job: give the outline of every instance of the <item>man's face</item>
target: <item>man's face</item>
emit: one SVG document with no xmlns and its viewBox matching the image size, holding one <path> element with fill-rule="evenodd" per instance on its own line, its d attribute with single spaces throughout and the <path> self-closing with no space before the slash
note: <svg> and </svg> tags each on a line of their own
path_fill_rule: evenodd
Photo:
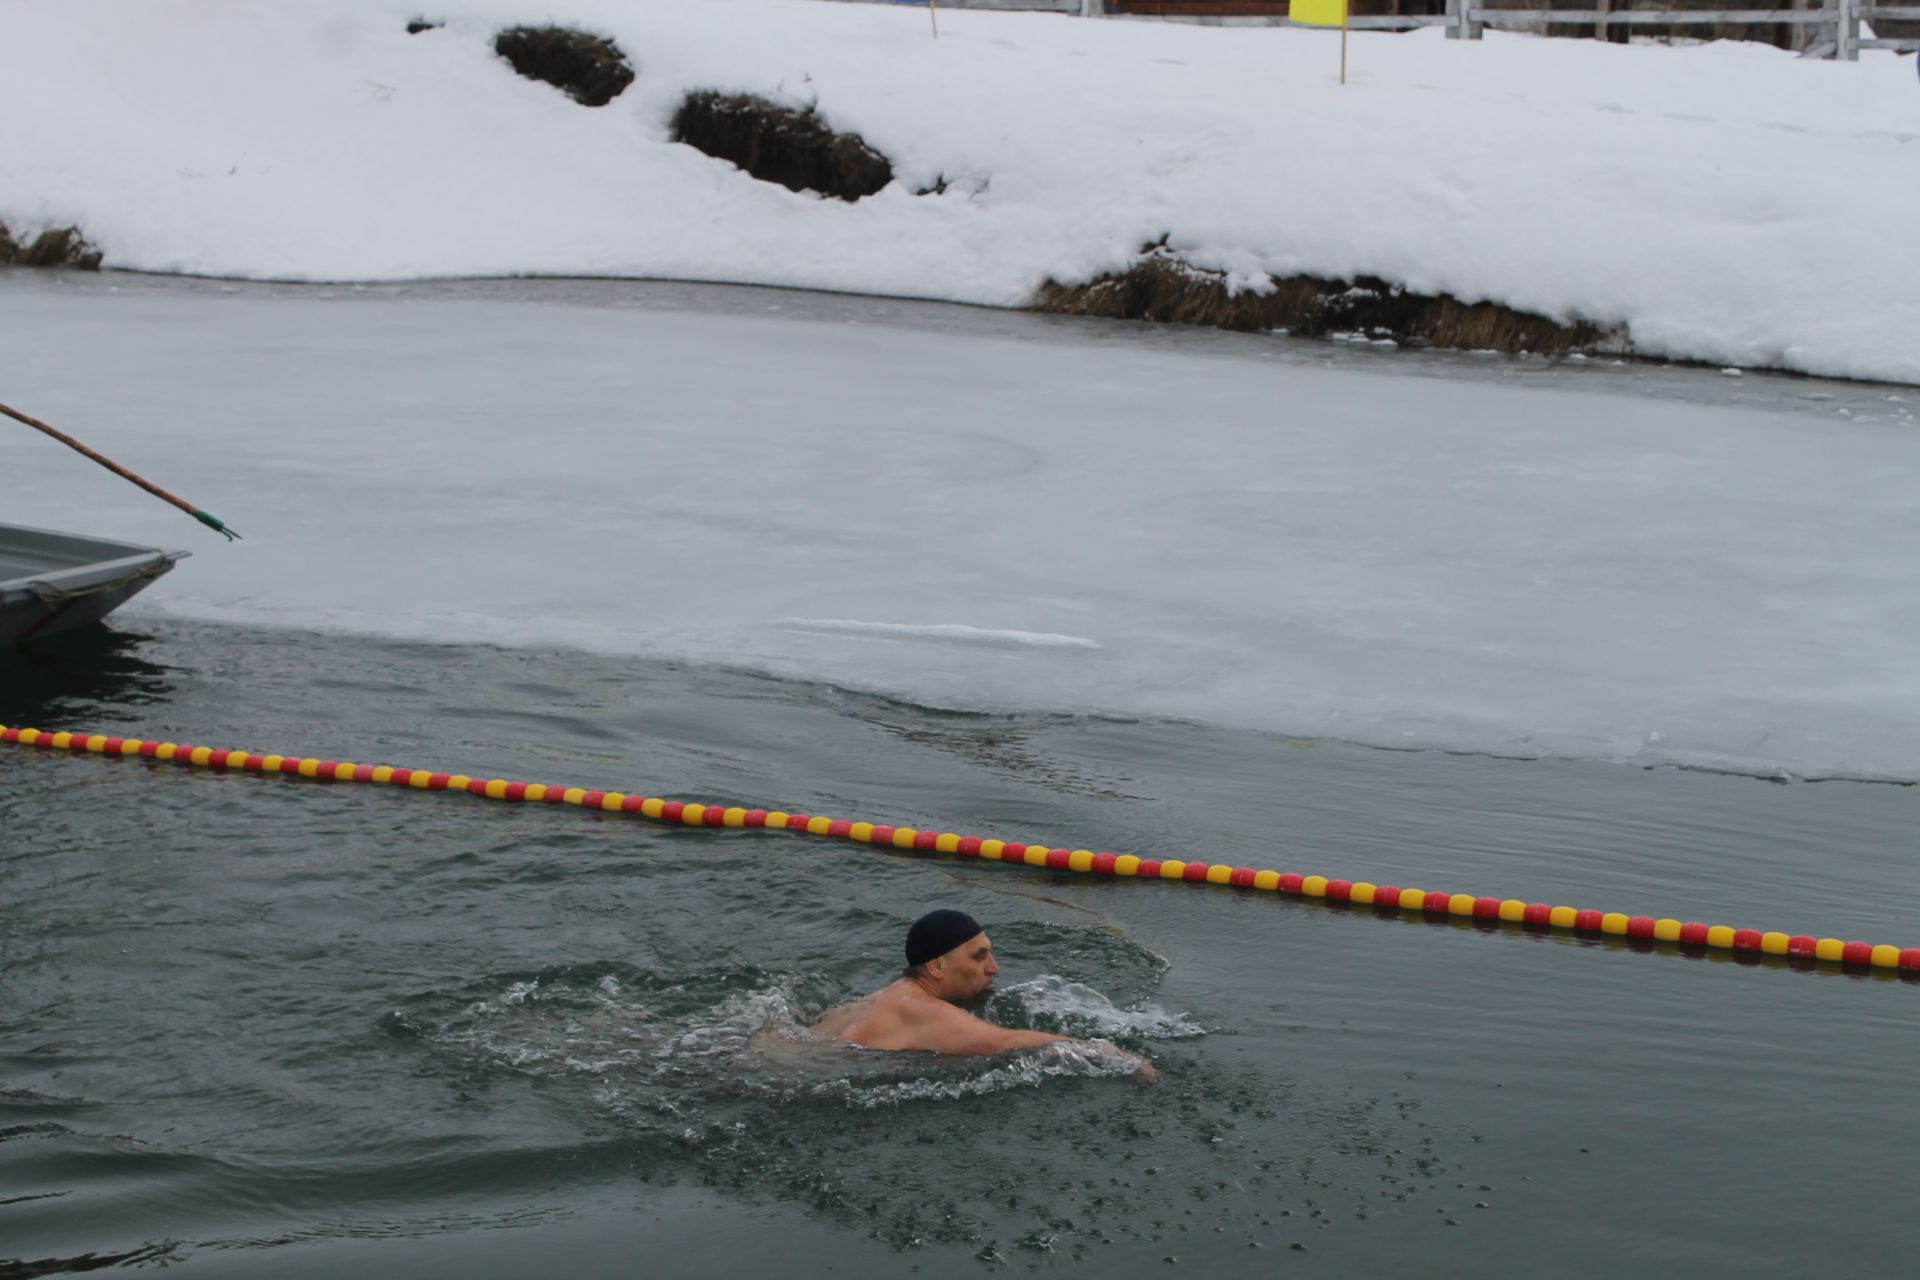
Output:
<svg viewBox="0 0 1920 1280">
<path fill-rule="evenodd" d="M 962 1000 L 980 995 L 991 989 L 994 977 L 999 971 L 988 936 L 983 931 L 941 958 L 944 969 L 941 994 L 948 999 Z"/>
</svg>

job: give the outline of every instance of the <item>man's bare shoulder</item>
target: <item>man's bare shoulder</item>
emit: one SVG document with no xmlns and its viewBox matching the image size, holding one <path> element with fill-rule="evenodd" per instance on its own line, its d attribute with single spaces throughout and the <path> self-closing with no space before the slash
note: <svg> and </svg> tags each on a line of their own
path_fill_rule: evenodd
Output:
<svg viewBox="0 0 1920 1280">
<path fill-rule="evenodd" d="M 928 993 L 912 981 L 901 978 L 872 996 L 876 1006 L 884 1007 L 896 1013 L 905 1020 L 916 1022 L 945 1020 L 954 1017 L 968 1018 L 972 1016 L 951 1003 Z"/>
<path fill-rule="evenodd" d="M 903 978 L 870 995 L 833 1010 L 813 1025 L 816 1033 L 871 1048 L 926 1048 L 925 1040 L 929 1029 L 986 1026 L 971 1014 L 929 994 L 910 981 Z"/>
<path fill-rule="evenodd" d="M 845 1033 L 869 1011 L 879 993 L 874 993 L 831 1009 L 812 1024 L 812 1029 L 816 1034 L 830 1038 L 847 1038 Z"/>
</svg>

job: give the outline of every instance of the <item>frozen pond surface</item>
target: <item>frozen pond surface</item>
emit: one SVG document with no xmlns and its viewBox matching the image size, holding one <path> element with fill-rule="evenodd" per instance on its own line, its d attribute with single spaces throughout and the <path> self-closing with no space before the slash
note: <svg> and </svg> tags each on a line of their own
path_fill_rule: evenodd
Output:
<svg viewBox="0 0 1920 1280">
<path fill-rule="evenodd" d="M 0 337 L 7 397 L 216 513 L 248 537 L 231 548 L 24 429 L 0 433 L 10 519 L 197 548 L 195 558 L 138 606 L 176 616 L 446 641 L 567 647 L 813 679 L 955 709 L 1151 715 L 1366 744 L 1624 760 L 1809 777 L 1920 779 L 1920 675 L 1910 641 L 1920 623 L 1920 435 L 1907 389 L 1682 370 L 1424 354 L 760 290 L 556 281 L 325 288 L 15 274 L 0 280 Z"/>
</svg>

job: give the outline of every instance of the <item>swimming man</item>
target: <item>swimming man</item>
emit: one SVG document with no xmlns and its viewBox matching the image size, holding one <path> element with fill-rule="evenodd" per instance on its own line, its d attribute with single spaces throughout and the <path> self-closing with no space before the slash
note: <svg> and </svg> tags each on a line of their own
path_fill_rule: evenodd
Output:
<svg viewBox="0 0 1920 1280">
<path fill-rule="evenodd" d="M 963 1010 L 954 1003 L 990 992 L 998 968 L 988 936 L 971 916 L 957 910 L 939 909 L 922 916 L 909 928 L 905 948 L 907 965 L 902 977 L 875 993 L 830 1012 L 814 1030 L 867 1048 L 924 1051 L 954 1055 L 990 1055 L 1010 1050 L 1060 1043 L 1086 1044 L 1137 1063 L 1137 1074 L 1150 1081 L 1158 1076 L 1150 1063 L 1101 1041 L 1087 1041 L 1043 1032 L 999 1027 Z"/>
</svg>

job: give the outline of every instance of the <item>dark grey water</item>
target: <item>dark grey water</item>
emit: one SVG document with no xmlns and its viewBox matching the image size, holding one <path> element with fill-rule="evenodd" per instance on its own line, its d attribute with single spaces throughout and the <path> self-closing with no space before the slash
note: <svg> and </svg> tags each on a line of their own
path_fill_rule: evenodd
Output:
<svg viewBox="0 0 1920 1280">
<path fill-rule="evenodd" d="M 1226 889 L 1089 879 L 741 831 L 672 829 L 630 817 L 0 749 L 0 1275 L 165 1260 L 202 1275 L 335 1275 L 351 1265 L 408 1275 L 758 1273 L 770 1265 L 862 1275 L 1080 1269 L 1123 1275 L 1278 1266 L 1299 1275 L 1431 1274 L 1902 1274 L 1920 1242 L 1906 1183 L 1920 1120 L 1906 1095 L 1920 1032 L 1920 983 L 1393 917 Z M 1695 773 L 1336 748 L 1177 723 L 948 715 L 809 685 L 564 654 L 430 647 L 205 626 L 137 626 L 0 664 L 0 720 L 782 807 L 986 835 L 1213 860 L 1917 945 L 1914 788 L 1765 782 Z M 1006 967 L 994 1017 L 1108 1036 L 1159 1061 L 1165 1081 L 1150 1089 L 1074 1060 L 945 1063 L 811 1046 L 797 1022 L 892 975 L 904 922 L 932 904 L 960 905 L 986 921 Z"/>
</svg>

